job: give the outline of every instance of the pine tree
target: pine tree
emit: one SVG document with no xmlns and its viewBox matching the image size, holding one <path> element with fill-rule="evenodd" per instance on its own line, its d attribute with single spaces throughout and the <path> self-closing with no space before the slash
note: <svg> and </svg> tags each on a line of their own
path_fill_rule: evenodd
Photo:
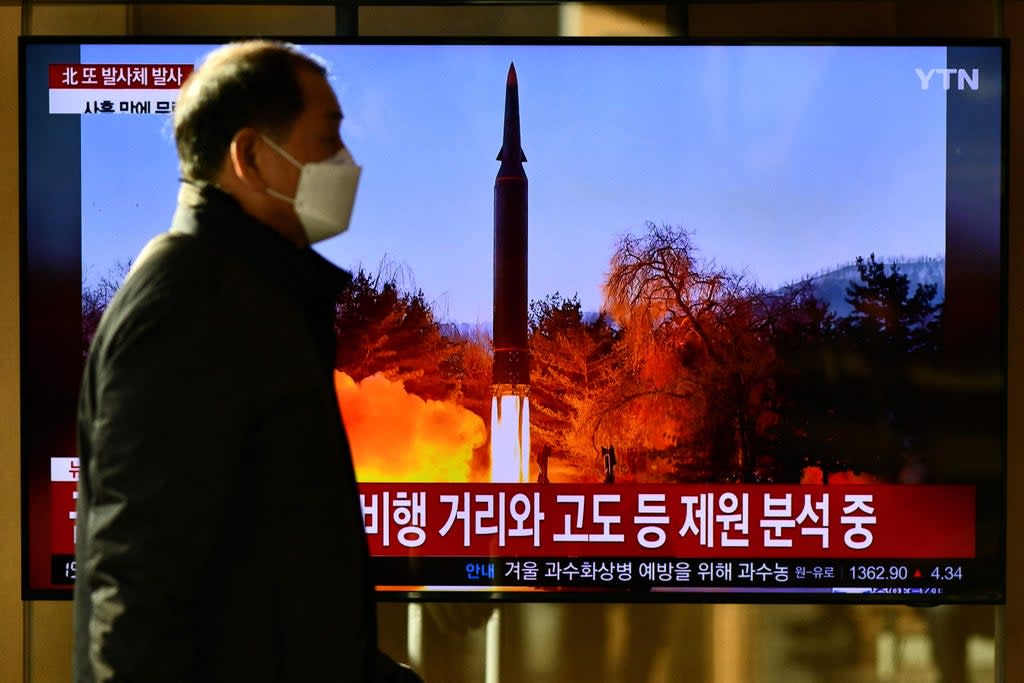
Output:
<svg viewBox="0 0 1024 683">
<path fill-rule="evenodd" d="M 856 264 L 861 283 L 851 281 L 846 290 L 846 301 L 854 308 L 843 321 L 844 330 L 850 337 L 872 355 L 897 359 L 906 354 L 929 350 L 937 345 L 936 329 L 940 318 L 941 306 L 933 303 L 937 293 L 936 284 L 918 284 L 914 292 L 910 294 L 910 279 L 895 265 L 891 265 L 887 274 L 884 263 L 877 261 L 873 252 L 868 259 L 857 257 Z"/>
<path fill-rule="evenodd" d="M 599 315 L 593 320 L 586 322 L 577 296 L 565 300 L 558 292 L 541 300 L 530 302 L 529 341 L 531 357 L 531 449 L 538 453 L 546 445 L 551 445 L 554 456 L 574 461 L 583 479 L 597 464 L 593 456 L 601 427 L 594 418 L 597 406 L 614 380 L 613 350 L 615 334 L 604 315 Z"/>
<path fill-rule="evenodd" d="M 361 269 L 354 276 L 352 284 L 340 294 L 337 304 L 335 325 L 337 336 L 336 369 L 346 372 L 357 381 L 379 372 L 390 380 L 403 382 L 407 390 L 423 398 L 441 400 L 449 399 L 456 388 L 454 379 L 448 373 L 451 358 L 456 352 L 455 344 L 444 336 L 422 291 L 401 292 L 395 277 L 371 276 Z"/>
</svg>

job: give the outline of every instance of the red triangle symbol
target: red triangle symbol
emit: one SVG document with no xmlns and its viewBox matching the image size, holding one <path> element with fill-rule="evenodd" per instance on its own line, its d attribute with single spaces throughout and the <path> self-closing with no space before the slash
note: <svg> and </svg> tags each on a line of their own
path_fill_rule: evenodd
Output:
<svg viewBox="0 0 1024 683">
<path fill-rule="evenodd" d="M 914 571 L 913 577 L 916 578 L 921 578 L 922 574 L 920 570 L 918 569 Z"/>
</svg>

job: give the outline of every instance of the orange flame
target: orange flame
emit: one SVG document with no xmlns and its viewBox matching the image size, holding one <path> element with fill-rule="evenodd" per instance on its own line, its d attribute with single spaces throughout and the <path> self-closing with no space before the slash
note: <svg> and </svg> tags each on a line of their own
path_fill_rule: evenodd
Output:
<svg viewBox="0 0 1024 683">
<path fill-rule="evenodd" d="M 352 453 L 358 480 L 362 482 L 467 482 L 471 480 L 471 465 L 474 449 L 486 442 L 486 427 L 479 416 L 453 402 L 426 400 L 406 391 L 402 382 L 390 380 L 377 373 L 357 383 L 346 373 L 335 372 L 335 386 Z"/>
</svg>

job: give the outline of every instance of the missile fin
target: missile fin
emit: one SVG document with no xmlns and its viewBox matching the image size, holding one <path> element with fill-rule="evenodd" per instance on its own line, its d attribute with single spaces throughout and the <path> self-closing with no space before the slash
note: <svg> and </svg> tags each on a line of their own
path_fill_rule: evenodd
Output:
<svg viewBox="0 0 1024 683">
<path fill-rule="evenodd" d="M 497 155 L 496 160 L 500 161 L 504 160 L 503 155 L 504 157 L 504 146 L 502 146 Z M 520 148 L 520 157 L 519 161 L 524 162 L 528 161 L 524 151 Z"/>
</svg>

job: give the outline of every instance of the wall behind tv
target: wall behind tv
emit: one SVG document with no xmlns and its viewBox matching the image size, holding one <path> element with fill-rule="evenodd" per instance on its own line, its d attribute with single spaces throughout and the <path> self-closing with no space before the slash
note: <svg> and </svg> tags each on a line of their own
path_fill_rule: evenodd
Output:
<svg viewBox="0 0 1024 683">
<path fill-rule="evenodd" d="M 70 602 L 22 602 L 20 598 L 20 506 L 18 364 L 18 302 L 17 37 L 24 27 L 33 34 L 139 35 L 194 34 L 324 35 L 333 31 L 334 8 L 309 6 L 35 5 L 27 14 L 18 6 L 0 2 L 0 173 L 0 418 L 0 682 L 63 683 L 70 680 L 71 617 Z M 752 36 L 771 37 L 824 35 L 854 37 L 907 36 L 972 37 L 1001 35 L 1011 39 L 1011 120 L 1024 120 L 1024 0 L 933 0 L 927 3 L 890 0 L 791 2 L 691 2 L 683 22 L 692 36 Z M 666 35 L 680 14 L 652 4 L 647 6 L 363 7 L 358 15 L 362 33 L 382 35 L 556 35 L 562 30 L 584 35 Z M 1024 432 L 1012 419 L 1024 414 L 1019 401 L 1024 382 L 1024 355 L 1013 348 L 1012 340 L 1020 340 L 1024 297 L 1024 269 L 1016 268 L 1010 274 L 1010 416 L 1009 489 L 1024 490 Z M 1024 650 L 1013 645 L 1024 642 L 1024 581 L 1013 579 L 1024 565 L 1024 542 L 1009 542 L 1009 602 L 1005 611 L 1004 651 L 1005 681 L 1024 680 Z M 1024 195 L 1024 132 L 1011 129 L 1011 257 L 1024 254 L 1024 242 L 1012 219 Z M 754 680 L 741 660 L 730 670 L 710 655 L 715 682 Z M 1009 495 L 1010 539 L 1024 534 L 1021 499 Z M 400 642 L 402 633 L 384 633 L 384 641 Z"/>
<path fill-rule="evenodd" d="M 20 597 L 20 479 L 19 436 L 18 255 L 18 126 L 17 39 L 20 29 L 20 7 L 4 5 L 0 7 L 0 126 L 2 138 L 0 145 L 0 166 L 3 170 L 0 185 L 0 289 L 3 293 L 0 297 L 0 680 L 21 681 L 23 668 L 23 609 Z"/>
</svg>

